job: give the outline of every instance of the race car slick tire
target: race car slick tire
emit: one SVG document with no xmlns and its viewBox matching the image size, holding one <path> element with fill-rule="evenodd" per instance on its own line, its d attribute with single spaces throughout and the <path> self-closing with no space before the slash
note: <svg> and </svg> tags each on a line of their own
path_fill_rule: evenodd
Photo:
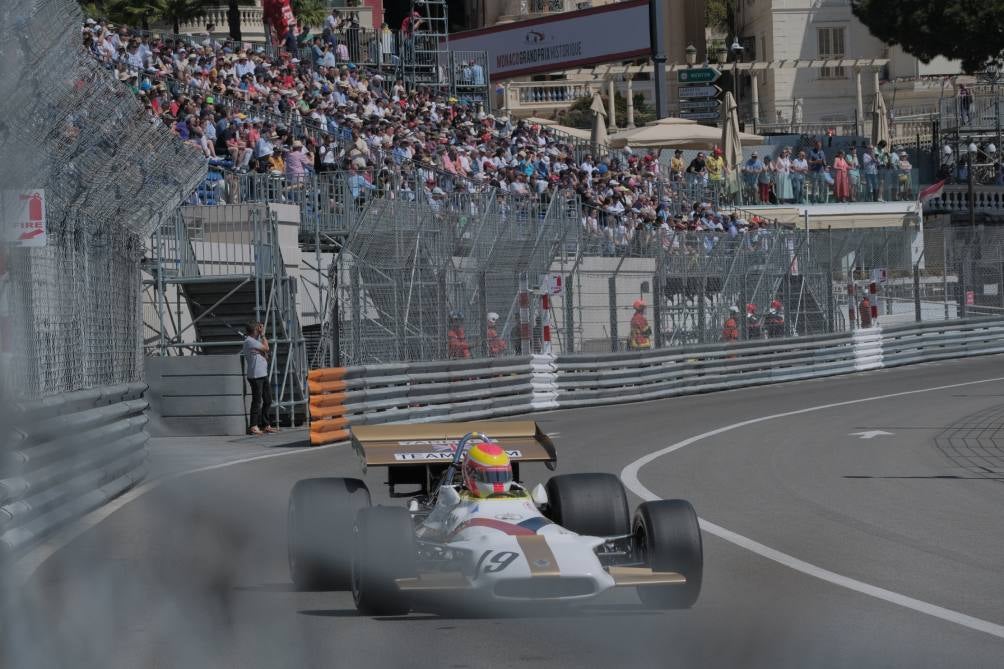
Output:
<svg viewBox="0 0 1004 669">
<path fill-rule="evenodd" d="M 379 616 L 406 614 L 410 609 L 410 597 L 399 589 L 395 579 L 417 577 L 417 549 L 414 536 L 414 529 L 409 512 L 402 508 L 377 506 L 361 510 L 356 518 L 352 580 L 353 597 L 357 608 L 362 614 Z"/>
<path fill-rule="evenodd" d="M 356 512 L 371 505 L 370 493 L 364 482 L 353 478 L 331 478 L 300 479 L 294 486 L 290 494 L 287 521 L 289 570 L 292 580 L 299 590 L 345 589 L 351 585 L 351 568 L 353 531 Z"/>
<path fill-rule="evenodd" d="M 614 475 L 603 473 L 565 474 L 553 477 L 545 484 L 548 501 L 548 517 L 566 529 L 581 535 L 603 537 L 625 535 L 631 533 L 631 518 L 625 490 L 620 480 Z"/>
<path fill-rule="evenodd" d="M 697 600 L 701 589 L 703 569 L 703 545 L 697 515 L 690 503 L 683 500 L 661 500 L 642 503 L 635 514 L 634 531 L 636 546 L 646 565 L 654 571 L 670 571 L 680 573 L 688 580 L 685 585 L 646 586 L 637 588 L 641 601 L 649 607 L 661 609 L 689 609 Z"/>
</svg>

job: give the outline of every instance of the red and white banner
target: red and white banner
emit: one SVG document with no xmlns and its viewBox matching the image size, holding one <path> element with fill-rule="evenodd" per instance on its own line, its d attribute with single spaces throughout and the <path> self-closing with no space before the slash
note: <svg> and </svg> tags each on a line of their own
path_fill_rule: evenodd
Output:
<svg viewBox="0 0 1004 669">
<path fill-rule="evenodd" d="M 9 245 L 23 247 L 45 247 L 47 242 L 45 191 L 41 188 L 26 191 L 6 191 L 2 193 L 3 241 Z"/>
<path fill-rule="evenodd" d="M 943 193 L 946 181 L 943 179 L 921 190 L 918 195 L 919 202 L 923 204 L 932 199 L 936 199 L 941 197 Z"/>
</svg>

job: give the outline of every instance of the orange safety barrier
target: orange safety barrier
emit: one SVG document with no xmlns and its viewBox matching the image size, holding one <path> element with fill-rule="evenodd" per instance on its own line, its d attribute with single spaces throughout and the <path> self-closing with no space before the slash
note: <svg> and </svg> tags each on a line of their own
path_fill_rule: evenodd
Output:
<svg viewBox="0 0 1004 669">
<path fill-rule="evenodd" d="M 344 404 L 348 396 L 344 379 L 346 368 L 329 368 L 309 371 L 308 376 L 310 423 L 310 445 L 321 445 L 349 439 L 349 418 L 345 415 L 348 411 Z"/>
</svg>

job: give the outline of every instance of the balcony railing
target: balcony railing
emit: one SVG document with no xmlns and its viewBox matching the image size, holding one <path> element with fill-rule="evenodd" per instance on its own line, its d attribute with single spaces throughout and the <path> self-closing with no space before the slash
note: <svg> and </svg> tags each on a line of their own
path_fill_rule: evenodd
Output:
<svg viewBox="0 0 1004 669">
<path fill-rule="evenodd" d="M 567 109 L 573 102 L 582 97 L 590 96 L 601 87 L 599 83 L 571 83 L 559 81 L 557 82 L 532 82 L 512 83 L 507 88 L 508 94 L 507 107 L 513 111 L 524 109 Z"/>
<path fill-rule="evenodd" d="M 567 0 L 506 0 L 501 18 L 503 20 L 519 20 L 575 10 L 582 6 L 590 6 L 591 2 Z"/>
<path fill-rule="evenodd" d="M 968 212 L 970 208 L 969 203 L 968 186 L 964 184 L 946 186 L 941 197 L 928 201 L 925 205 L 925 212 Z M 976 212 L 994 215 L 1004 215 L 1004 186 L 983 186 L 979 185 L 974 187 L 974 203 Z"/>
</svg>

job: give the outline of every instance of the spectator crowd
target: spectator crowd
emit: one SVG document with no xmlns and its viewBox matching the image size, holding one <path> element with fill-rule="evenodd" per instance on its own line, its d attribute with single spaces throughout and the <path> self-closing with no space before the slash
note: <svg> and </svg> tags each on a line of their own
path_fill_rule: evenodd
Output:
<svg viewBox="0 0 1004 669">
<path fill-rule="evenodd" d="M 406 87 L 402 79 L 389 80 L 384 70 L 356 66 L 351 49 L 332 36 L 344 30 L 333 18 L 327 30 L 298 55 L 259 46 L 177 37 L 160 37 L 88 19 L 83 29 L 84 46 L 129 85 L 142 102 L 152 121 L 169 127 L 183 140 L 197 146 L 212 167 L 228 174 L 253 173 L 273 175 L 294 183 L 311 175 L 332 171 L 346 171 L 352 198 L 361 201 L 373 196 L 412 199 L 423 197 L 440 207 L 454 201 L 457 194 L 494 191 L 515 201 L 548 202 L 555 193 L 579 197 L 583 230 L 606 254 L 622 253 L 657 240 L 668 246 L 678 231 L 716 231 L 733 236 L 768 225 L 763 219 L 719 212 L 708 195 L 726 175 L 720 151 L 705 159 L 703 152 L 685 167 L 679 151 L 669 165 L 661 165 L 656 152 L 593 155 L 586 144 L 548 128 L 487 113 L 479 102 L 438 95 L 426 89 Z M 786 200 L 801 173 L 799 158 L 789 159 L 786 151 L 778 160 L 763 162 L 754 154 L 742 168 L 743 178 L 752 184 L 769 175 L 792 175 L 779 189 Z M 464 76 L 477 80 L 484 75 L 473 61 L 465 66 Z"/>
</svg>

